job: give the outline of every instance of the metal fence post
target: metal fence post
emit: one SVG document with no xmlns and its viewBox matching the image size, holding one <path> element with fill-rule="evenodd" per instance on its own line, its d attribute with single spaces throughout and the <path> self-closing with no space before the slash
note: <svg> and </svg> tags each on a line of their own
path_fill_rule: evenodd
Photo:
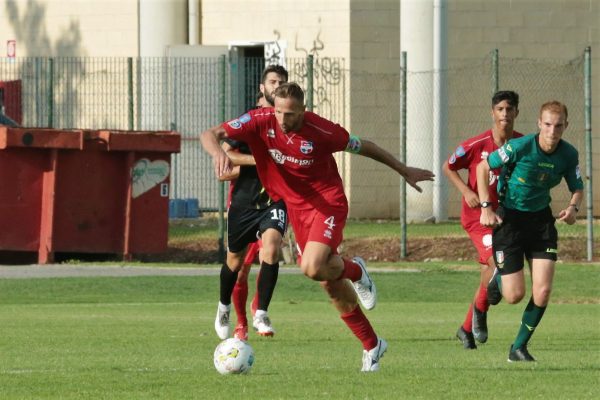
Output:
<svg viewBox="0 0 600 400">
<path fill-rule="evenodd" d="M 224 263 L 225 261 L 224 232 L 225 228 L 224 208 L 225 198 L 225 183 L 220 181 L 219 186 L 219 228 L 218 251 L 219 262 Z M 226 59 L 225 55 L 221 55 L 219 59 L 219 66 L 220 84 L 219 99 L 220 121 L 224 121 L 226 117 Z"/>
<path fill-rule="evenodd" d="M 134 128 L 134 108 L 133 85 L 133 61 L 132 57 L 128 57 L 127 61 L 128 85 L 128 126 L 131 132 Z"/>
<path fill-rule="evenodd" d="M 592 106 L 591 101 L 592 97 L 591 76 L 591 47 L 588 46 L 585 50 L 584 61 L 584 72 L 585 118 L 585 141 L 586 163 L 586 178 L 587 176 L 586 199 L 587 229 L 587 261 L 592 261 L 593 257 L 593 189 L 592 171 L 593 169 L 592 158 Z"/>
<path fill-rule="evenodd" d="M 401 59 L 400 72 L 401 76 L 400 109 L 401 120 L 400 131 L 400 161 L 406 164 L 406 131 L 407 125 L 406 123 L 407 109 L 407 54 L 405 51 L 401 53 Z M 400 258 L 406 258 L 407 254 L 407 237 L 406 214 L 406 182 L 404 179 L 400 179 L 400 226 L 401 230 L 400 247 Z"/>
<path fill-rule="evenodd" d="M 314 55 L 308 55 L 307 60 L 307 75 L 306 98 L 306 104 L 307 110 L 312 112 L 314 108 L 313 90 L 314 88 Z"/>
<path fill-rule="evenodd" d="M 47 97 L 48 109 L 48 118 L 47 123 L 49 128 L 53 128 L 53 122 L 54 100 L 54 84 L 53 80 L 54 76 L 54 58 L 49 58 L 48 73 L 47 71 L 48 77 L 48 93 Z"/>
<path fill-rule="evenodd" d="M 495 48 L 492 52 L 492 96 L 497 92 L 499 91 L 499 50 Z"/>
</svg>

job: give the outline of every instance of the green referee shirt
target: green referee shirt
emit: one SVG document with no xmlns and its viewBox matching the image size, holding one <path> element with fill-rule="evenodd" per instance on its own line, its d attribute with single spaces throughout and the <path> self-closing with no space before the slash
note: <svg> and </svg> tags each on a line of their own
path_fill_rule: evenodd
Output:
<svg viewBox="0 0 600 400">
<path fill-rule="evenodd" d="M 550 189 L 558 185 L 564 176 L 571 192 L 583 189 L 583 184 L 578 163 L 578 151 L 570 144 L 562 139 L 553 153 L 549 154 L 543 152 L 539 146 L 538 138 L 539 134 L 532 134 L 510 140 L 497 150 L 490 154 L 487 160 L 491 169 L 503 167 L 498 184 L 498 191 L 501 203 L 505 208 L 531 212 L 539 211 L 549 206 L 551 200 Z"/>
</svg>

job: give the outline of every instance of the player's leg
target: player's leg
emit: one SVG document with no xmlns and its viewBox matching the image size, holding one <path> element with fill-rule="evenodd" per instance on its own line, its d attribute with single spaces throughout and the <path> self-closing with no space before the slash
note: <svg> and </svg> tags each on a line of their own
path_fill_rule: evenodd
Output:
<svg viewBox="0 0 600 400">
<path fill-rule="evenodd" d="M 260 268 L 257 274 L 255 288 L 255 292 L 250 306 L 251 314 L 254 318 L 255 313 L 258 308 L 258 284 L 260 280 Z M 263 258 L 261 254 L 262 252 L 262 241 L 259 239 L 255 244 L 256 253 L 253 259 L 255 259 L 258 255 L 259 265 L 263 262 Z"/>
<path fill-rule="evenodd" d="M 346 214 L 336 214 L 336 210 L 330 209 L 324 214 L 319 212 L 309 213 L 304 210 L 299 216 L 294 212 L 290 212 L 290 216 L 301 254 L 301 269 L 310 279 L 318 280 L 331 299 L 332 303 L 340 313 L 340 317 L 363 345 L 362 372 L 368 372 L 376 371 L 380 368 L 379 361 L 387 349 L 387 342 L 377 336 L 357 301 L 357 294 L 353 285 L 349 281 L 359 281 L 366 272 L 361 265 L 351 260 L 345 259 L 336 254 L 337 248 L 341 241 Z"/>
<path fill-rule="evenodd" d="M 523 313 L 520 327 L 509 354 L 509 361 L 536 361 L 529 353 L 527 349 L 527 345 L 539 324 L 545 312 L 550 296 L 555 267 L 555 261 L 546 259 L 532 259 L 532 295 Z"/>
<path fill-rule="evenodd" d="M 228 241 L 227 262 L 222 266 L 220 274 L 220 299 L 215 320 L 215 329 L 219 337 L 223 339 L 229 337 L 230 325 L 231 296 L 238 277 L 238 273 L 242 266 L 246 250 L 248 244 L 255 240 L 256 236 L 256 228 L 252 234 L 252 215 L 248 215 L 247 209 L 230 207 L 228 211 L 227 231 Z"/>
<path fill-rule="evenodd" d="M 557 234 L 550 209 L 533 214 L 528 235 L 530 239 L 527 255 L 531 260 L 532 295 L 525 309 L 519 330 L 509 353 L 509 361 L 535 361 L 527 349 L 527 345 L 543 316 L 550 298 L 557 255 Z"/>
<path fill-rule="evenodd" d="M 257 285 L 258 301 L 258 306 L 253 319 L 253 325 L 259 335 L 264 336 L 273 336 L 274 332 L 271 322 L 268 316 L 268 308 L 271 301 L 278 278 L 280 251 L 287 224 L 287 210 L 282 200 L 272 205 L 262 213 L 262 217 L 260 223 L 260 235 L 262 243 L 261 257 L 262 259 Z"/>
<path fill-rule="evenodd" d="M 237 323 L 234 332 L 234 337 L 243 340 L 248 340 L 248 324 L 246 312 L 246 306 L 248 294 L 248 278 L 251 266 L 256 256 L 258 249 L 256 242 L 249 244 L 241 269 L 238 274 L 237 280 L 232 293 L 232 300 L 237 317 Z"/>
</svg>

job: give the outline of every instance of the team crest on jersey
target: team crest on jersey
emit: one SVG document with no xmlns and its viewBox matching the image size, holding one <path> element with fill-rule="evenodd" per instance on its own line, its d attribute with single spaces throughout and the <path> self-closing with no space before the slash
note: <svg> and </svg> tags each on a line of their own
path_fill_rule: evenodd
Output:
<svg viewBox="0 0 600 400">
<path fill-rule="evenodd" d="M 464 146 L 460 146 L 455 150 L 456 157 L 461 157 L 465 155 L 466 153 L 464 148 L 462 147 Z"/>
<path fill-rule="evenodd" d="M 303 154 L 310 154 L 313 150 L 313 143 L 310 141 L 301 141 L 300 149 Z"/>
<path fill-rule="evenodd" d="M 327 228 L 324 232 L 324 237 L 328 238 L 326 239 L 331 239 L 332 237 L 332 231 L 328 229 Z"/>
<path fill-rule="evenodd" d="M 239 117 L 239 121 L 243 124 L 244 124 L 250 121 L 251 119 L 251 118 L 250 114 L 246 113 Z"/>
<path fill-rule="evenodd" d="M 496 261 L 498 265 L 498 268 L 503 268 L 503 266 L 504 260 L 505 260 L 503 251 L 496 251 Z"/>
<path fill-rule="evenodd" d="M 234 129 L 240 129 L 242 125 L 242 124 L 239 119 L 236 119 L 229 122 L 228 123 L 229 126 Z"/>
<path fill-rule="evenodd" d="M 267 134 L 267 136 L 271 138 L 275 138 L 275 133 L 274 129 L 268 129 Z"/>
</svg>

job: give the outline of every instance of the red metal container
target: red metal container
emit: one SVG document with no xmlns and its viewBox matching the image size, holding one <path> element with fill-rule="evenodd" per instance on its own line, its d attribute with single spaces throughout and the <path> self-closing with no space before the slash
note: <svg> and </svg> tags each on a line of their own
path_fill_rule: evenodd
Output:
<svg viewBox="0 0 600 400">
<path fill-rule="evenodd" d="M 117 253 L 129 260 L 134 253 L 156 253 L 166 250 L 168 238 L 168 213 L 171 154 L 180 151 L 181 136 L 174 132 L 107 131 L 10 128 L 0 126 L 0 239 L 0 250 L 38 252 L 38 263 L 53 262 L 55 253 Z"/>
</svg>

